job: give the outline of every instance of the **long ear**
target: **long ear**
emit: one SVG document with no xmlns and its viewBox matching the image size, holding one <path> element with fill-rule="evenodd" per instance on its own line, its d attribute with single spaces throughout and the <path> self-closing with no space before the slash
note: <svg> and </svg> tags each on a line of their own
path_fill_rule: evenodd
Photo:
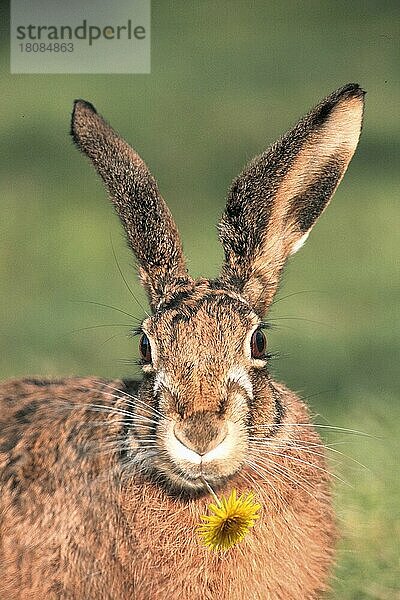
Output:
<svg viewBox="0 0 400 600">
<path fill-rule="evenodd" d="M 141 280 L 147 290 L 152 308 L 156 307 L 160 299 L 181 284 L 185 283 L 188 279 L 180 238 L 175 224 L 168 208 L 160 195 L 155 181 L 145 164 L 139 156 L 102 118 L 91 104 L 83 100 L 75 100 L 72 117 L 71 132 L 74 142 L 91 160 L 106 186 L 127 234 L 128 241 L 139 263 Z"/>
<path fill-rule="evenodd" d="M 219 234 L 226 255 L 220 279 L 240 290 L 260 315 L 264 314 L 276 291 L 281 271 L 288 256 L 298 250 L 304 242 L 316 220 L 324 210 L 342 178 L 357 146 L 362 124 L 364 91 L 356 84 L 348 84 L 327 97 L 302 119 L 296 126 L 262 154 L 254 159 L 233 183 L 229 193 L 226 208 L 219 225 Z"/>
</svg>

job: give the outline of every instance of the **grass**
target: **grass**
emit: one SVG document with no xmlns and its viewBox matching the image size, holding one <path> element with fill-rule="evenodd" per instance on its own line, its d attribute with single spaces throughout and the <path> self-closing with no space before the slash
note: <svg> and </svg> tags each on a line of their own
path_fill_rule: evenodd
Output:
<svg viewBox="0 0 400 600">
<path fill-rule="evenodd" d="M 343 458 L 343 464 L 334 466 L 334 472 L 339 473 L 349 485 L 339 483 L 336 487 L 336 500 L 337 514 L 342 537 L 338 549 L 338 565 L 335 572 L 333 598 L 349 599 L 374 598 L 378 600 L 396 600 L 399 596 L 399 585 L 398 581 L 399 563 L 398 542 L 400 530 L 398 498 L 400 491 L 396 457 L 399 453 L 400 447 L 396 432 L 400 411 L 395 405 L 394 399 L 373 397 L 355 392 L 352 399 L 352 406 L 338 419 L 336 411 L 330 411 L 329 422 L 339 422 L 347 427 L 353 427 L 364 432 L 369 432 L 372 437 L 346 434 L 352 439 L 334 447 L 347 454 L 348 458 Z M 344 436 L 336 435 L 331 437 L 339 438 Z M 361 467 L 354 460 L 366 466 Z"/>
<path fill-rule="evenodd" d="M 136 357 L 135 342 L 126 334 L 145 311 L 128 294 L 114 261 L 112 243 L 123 270 L 143 306 L 146 301 L 135 279 L 134 269 L 116 218 L 95 175 L 67 137 L 73 98 L 86 97 L 121 131 L 145 158 L 155 175 L 179 225 L 193 274 L 216 275 L 222 256 L 214 231 L 228 185 L 247 160 L 270 143 L 325 94 L 349 81 L 358 81 L 368 91 L 365 125 L 359 149 L 332 203 L 301 252 L 289 262 L 277 301 L 268 316 L 276 325 L 268 342 L 282 356 L 272 366 L 277 377 L 309 399 L 312 409 L 333 425 L 364 431 L 373 437 L 330 434 L 348 456 L 366 465 L 365 470 L 348 459 L 334 466 L 352 486 L 337 484 L 336 503 L 343 533 L 332 599 L 398 599 L 399 480 L 395 460 L 399 450 L 398 301 L 399 268 L 397 255 L 398 181 L 396 146 L 399 135 L 398 107 L 399 84 L 396 54 L 398 11 L 396 2 L 251 2 L 226 2 L 152 2 L 152 74 L 147 76 L 9 75 L 7 36 L 0 45 L 0 198 L 2 218 L 0 228 L 0 373 L 2 377 L 36 374 L 47 376 L 89 374 L 116 376 L 139 374 L 121 360 Z M 0 8 L 1 23 L 7 31 L 7 4 Z M 132 318 L 87 300 L 127 310 Z"/>
</svg>

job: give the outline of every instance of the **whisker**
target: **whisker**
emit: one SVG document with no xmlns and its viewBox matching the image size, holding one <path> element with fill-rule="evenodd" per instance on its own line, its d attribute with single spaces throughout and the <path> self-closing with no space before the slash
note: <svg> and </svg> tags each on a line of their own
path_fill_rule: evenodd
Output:
<svg viewBox="0 0 400 600">
<path fill-rule="evenodd" d="M 137 398 L 136 403 L 128 402 L 128 398 L 125 398 L 125 394 L 122 390 L 117 390 L 117 388 L 109 388 L 114 389 L 121 392 L 121 395 L 116 395 L 105 391 L 92 388 L 90 391 L 96 392 L 100 392 L 101 394 L 106 395 L 111 398 L 118 400 L 125 400 L 126 404 L 128 404 L 137 409 L 137 404 L 144 406 L 141 410 L 146 409 L 146 412 L 152 416 L 156 416 L 157 414 L 164 419 L 166 419 L 166 417 L 157 411 L 152 407 L 143 401 Z M 120 407 L 110 406 L 106 408 L 112 409 L 118 410 Z M 135 415 L 135 413 L 128 412 L 133 418 Z M 129 397 L 134 398 L 130 394 Z"/>
<path fill-rule="evenodd" d="M 291 473 L 293 476 L 293 470 L 287 466 L 280 463 L 279 464 L 275 461 L 270 458 L 264 456 L 260 456 L 256 453 L 252 453 L 252 458 L 254 458 L 255 462 L 260 468 L 263 467 L 266 472 L 270 472 L 266 469 L 272 470 L 275 469 L 277 473 L 284 475 L 297 485 L 301 486 L 301 480 L 308 486 L 311 484 L 303 477 L 298 480 L 292 478 L 286 473 Z M 303 487 L 304 491 L 307 490 Z M 298 473 L 295 474 L 298 475 Z"/>
<path fill-rule="evenodd" d="M 132 397 L 128 397 L 124 396 L 124 400 L 125 400 L 127 405 L 137 409 L 137 405 L 143 406 L 144 408 L 148 408 L 151 412 L 157 414 L 160 418 L 165 419 L 169 419 L 169 417 L 168 417 L 147 403 L 142 400 L 138 398 L 135 398 L 135 402 L 129 399 Z"/>
<path fill-rule="evenodd" d="M 260 446 L 265 445 L 265 447 L 279 448 L 297 448 L 302 450 L 319 456 L 324 457 L 324 453 L 318 453 L 309 449 L 316 447 L 338 454 L 351 461 L 363 468 L 369 471 L 371 470 L 367 466 L 350 456 L 332 447 L 332 446 L 346 443 L 346 441 L 338 442 L 333 442 L 330 444 L 319 444 L 303 440 L 302 439 L 300 444 L 298 441 L 291 441 L 287 444 L 276 444 L 271 441 L 249 436 L 249 440 L 253 443 L 256 442 Z M 335 460 L 337 463 L 339 459 L 335 459 L 329 458 L 330 461 Z"/>
<path fill-rule="evenodd" d="M 95 301 L 81 300 L 73 300 L 72 302 L 80 303 L 84 303 L 107 308 L 114 310 L 131 318 L 135 321 L 140 323 L 143 321 L 132 315 L 126 311 L 114 306 L 105 304 L 106 303 L 100 303 Z"/>
<path fill-rule="evenodd" d="M 264 447 L 267 448 L 267 452 L 271 454 L 270 449 L 274 449 L 299 450 L 305 453 L 325 458 L 325 453 L 317 452 L 312 449 L 297 444 L 293 444 L 289 446 L 284 444 L 280 445 L 273 445 L 269 446 L 264 444 L 259 444 L 253 441 L 252 443 L 256 445 L 256 449 L 259 450 Z M 338 462 L 338 459 L 330 459 L 334 462 Z"/>
<path fill-rule="evenodd" d="M 317 294 L 328 293 L 321 290 L 304 290 L 300 291 L 294 292 L 282 297 L 273 300 L 271 306 L 273 306 L 277 304 L 282 301 L 295 296 L 308 293 L 319 293 Z"/>
<path fill-rule="evenodd" d="M 80 333 L 80 332 L 92 330 L 100 328 L 117 327 L 123 327 L 130 328 L 132 324 L 120 323 L 118 324 L 101 324 L 89 326 L 71 330 L 70 333 L 74 334 L 75 333 Z"/>
<path fill-rule="evenodd" d="M 166 418 L 166 416 L 156 409 L 137 397 L 133 396 L 127 392 L 114 387 L 109 385 L 102 382 L 99 382 L 99 384 L 107 388 L 119 393 L 123 395 L 124 398 L 134 400 L 135 404 L 131 403 L 133 407 L 134 406 L 138 403 L 140 403 L 145 406 L 149 408 L 154 412 L 158 414 L 161 418 Z"/>
<path fill-rule="evenodd" d="M 288 469 L 282 466 L 279 466 L 271 460 L 267 459 L 272 466 L 272 468 L 267 469 L 267 465 L 265 466 L 260 465 L 256 460 L 256 462 L 250 461 L 250 463 L 258 469 L 270 476 L 274 476 L 273 473 L 274 471 L 287 479 L 299 487 L 312 498 L 314 498 L 312 494 L 308 489 L 303 486 L 301 482 L 295 479 L 287 474 Z M 267 481 L 265 478 L 262 480 Z"/>
<path fill-rule="evenodd" d="M 132 414 L 129 418 L 129 425 L 135 428 L 141 427 L 147 430 L 153 428 L 154 425 L 158 425 L 158 421 L 156 421 L 144 415 Z M 121 418 L 119 421 L 109 421 L 105 420 L 101 421 L 86 421 L 82 422 L 82 425 L 93 427 L 110 427 L 118 423 L 124 423 L 126 417 L 120 414 Z M 93 412 L 103 413 L 107 415 L 111 414 L 115 411 L 110 411 L 94 410 L 93 408 Z"/>
<path fill-rule="evenodd" d="M 336 479 L 347 486 L 352 487 L 350 483 L 342 479 L 335 474 L 314 463 L 295 457 L 289 454 L 278 453 L 270 450 L 269 454 L 285 458 L 286 459 L 301 463 L 311 467 L 312 469 L 316 469 Z M 261 457 L 264 458 L 266 457 Z"/>
<path fill-rule="evenodd" d="M 125 276 L 120 266 L 115 250 L 112 239 L 111 232 L 110 233 L 110 241 L 112 249 L 113 255 L 116 265 L 125 285 L 128 290 L 133 298 L 143 311 L 147 317 L 150 317 L 149 313 L 146 310 L 138 299 L 133 292 L 125 277 Z"/>
<path fill-rule="evenodd" d="M 122 337 L 123 335 L 125 338 L 125 334 L 119 333 L 117 333 L 105 339 L 98 347 L 98 348 L 102 348 L 109 342 L 114 339 L 118 337 Z"/>
<path fill-rule="evenodd" d="M 263 489 L 260 485 L 251 474 L 252 473 L 246 472 L 248 473 L 240 473 L 243 477 L 247 475 L 249 479 L 248 480 L 251 486 L 255 486 L 259 490 L 261 497 L 265 493 Z M 273 490 L 278 499 L 284 504 L 286 504 L 281 494 L 271 482 L 263 476 L 263 481 L 265 481 Z M 256 472 L 254 466 L 248 461 L 245 462 L 252 470 Z M 275 504 L 275 508 L 279 508 L 276 506 Z"/>
<path fill-rule="evenodd" d="M 128 416 L 132 418 L 136 415 L 132 413 L 124 410 L 114 406 L 109 406 L 100 404 L 84 403 L 70 403 L 66 401 L 60 401 L 60 404 L 72 410 L 76 408 L 86 408 L 94 411 L 95 412 L 103 412 L 109 414 Z"/>
<path fill-rule="evenodd" d="M 308 322 L 314 324 L 322 325 L 328 327 L 332 328 L 334 326 L 331 324 L 309 319 L 304 317 L 287 316 L 284 316 L 280 317 L 272 318 L 268 317 L 268 321 L 272 323 L 275 321 L 282 320 L 298 320 Z"/>
<path fill-rule="evenodd" d="M 282 423 L 261 424 L 256 426 L 252 426 L 252 429 L 256 429 L 276 427 L 295 426 L 304 427 L 308 427 L 315 428 L 313 427 L 324 428 L 329 429 L 346 433 L 350 433 L 375 439 L 380 439 L 375 436 L 362 431 L 328 425 L 312 423 L 288 423 L 284 422 Z"/>
</svg>

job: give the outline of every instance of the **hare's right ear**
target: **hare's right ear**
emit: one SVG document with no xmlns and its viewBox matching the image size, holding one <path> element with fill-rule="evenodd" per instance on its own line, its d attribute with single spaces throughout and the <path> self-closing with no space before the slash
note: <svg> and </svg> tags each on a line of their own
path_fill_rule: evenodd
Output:
<svg viewBox="0 0 400 600">
<path fill-rule="evenodd" d="M 315 222 L 327 205 L 343 176 L 357 146 L 362 124 L 364 91 L 356 84 L 348 84 L 326 98 L 301 120 L 296 126 L 262 154 L 254 159 L 234 182 L 229 193 L 226 209 L 219 225 L 220 239 L 224 247 L 225 257 L 221 278 L 226 284 L 239 290 L 260 315 L 264 314 L 276 291 L 281 271 L 288 256 L 300 248 Z"/>
<path fill-rule="evenodd" d="M 129 243 L 139 263 L 141 279 L 148 293 L 151 306 L 154 310 L 160 300 L 181 285 L 189 281 L 180 239 L 177 229 L 170 212 L 160 194 L 156 183 L 145 164 L 139 156 L 103 119 L 91 104 L 83 100 L 75 100 L 71 126 L 71 134 L 76 145 L 88 156 L 107 187 L 126 232 Z"/>
</svg>

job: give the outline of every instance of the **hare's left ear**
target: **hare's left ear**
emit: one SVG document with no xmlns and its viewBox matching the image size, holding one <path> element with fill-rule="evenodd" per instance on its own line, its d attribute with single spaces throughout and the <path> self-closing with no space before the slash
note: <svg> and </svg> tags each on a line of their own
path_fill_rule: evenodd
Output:
<svg viewBox="0 0 400 600">
<path fill-rule="evenodd" d="M 71 132 L 74 142 L 90 159 L 106 186 L 123 225 L 130 245 L 138 261 L 141 280 L 147 292 L 153 309 L 175 289 L 183 285 L 189 281 L 179 233 L 171 214 L 159 191 L 155 180 L 140 157 L 111 127 L 97 112 L 91 104 L 83 100 L 76 100 L 72 117 Z"/>
<path fill-rule="evenodd" d="M 260 315 L 264 314 L 276 291 L 281 271 L 287 258 L 301 247 L 315 222 L 327 205 L 343 176 L 357 146 L 362 124 L 364 92 L 357 84 L 349 84 L 327 97 L 277 142 L 250 163 L 239 177 L 234 181 L 229 194 L 226 208 L 219 225 L 220 238 L 225 252 L 225 261 L 220 278 L 226 283 L 238 289 Z"/>
</svg>

